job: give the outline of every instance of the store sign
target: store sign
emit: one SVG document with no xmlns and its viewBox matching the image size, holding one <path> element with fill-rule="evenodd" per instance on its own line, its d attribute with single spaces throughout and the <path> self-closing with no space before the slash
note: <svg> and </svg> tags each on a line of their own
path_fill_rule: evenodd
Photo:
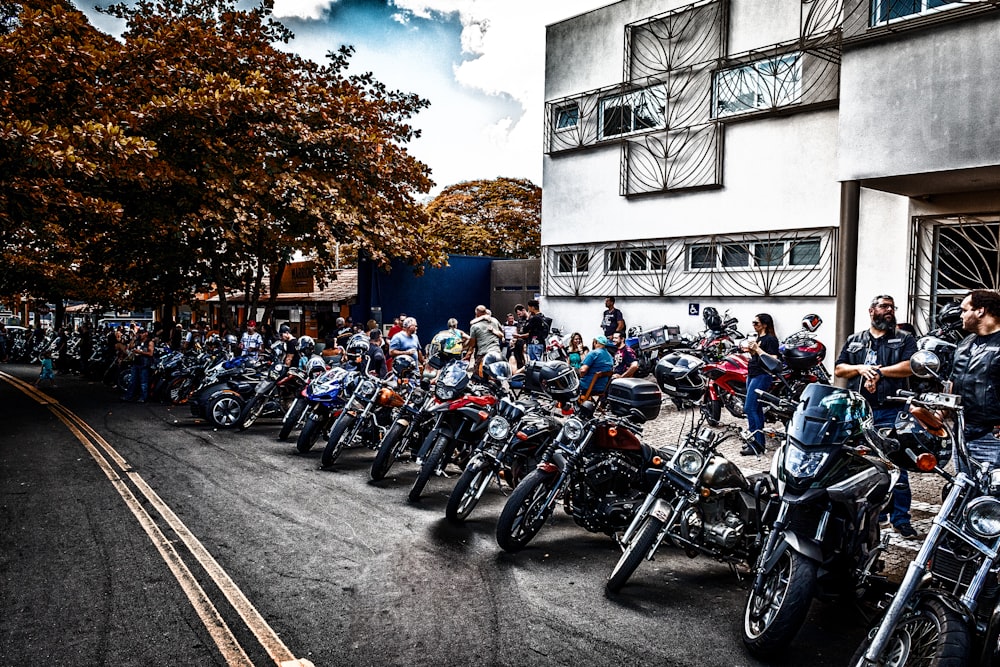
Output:
<svg viewBox="0 0 1000 667">
<path fill-rule="evenodd" d="M 304 262 L 292 263 L 286 266 L 279 283 L 279 293 L 309 293 L 314 291 L 313 268 L 313 262 Z"/>
</svg>

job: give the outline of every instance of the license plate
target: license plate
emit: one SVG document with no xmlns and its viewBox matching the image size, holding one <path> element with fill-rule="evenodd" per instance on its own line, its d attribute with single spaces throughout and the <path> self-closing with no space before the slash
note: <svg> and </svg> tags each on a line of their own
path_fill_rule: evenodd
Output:
<svg viewBox="0 0 1000 667">
<path fill-rule="evenodd" d="M 651 509 L 651 514 L 659 520 L 665 522 L 669 521 L 672 511 L 669 505 L 662 500 L 658 500 Z"/>
</svg>

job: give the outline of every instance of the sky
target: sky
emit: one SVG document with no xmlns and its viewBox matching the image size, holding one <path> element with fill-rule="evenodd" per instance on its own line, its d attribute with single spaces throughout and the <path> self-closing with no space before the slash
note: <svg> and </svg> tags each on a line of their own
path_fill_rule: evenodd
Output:
<svg viewBox="0 0 1000 667">
<path fill-rule="evenodd" d="M 371 72 L 389 88 L 417 94 L 430 101 L 430 107 L 419 112 L 412 122 L 423 134 L 408 146 L 411 153 L 431 168 L 436 192 L 446 186 L 469 180 L 501 177 L 526 178 L 541 186 L 542 164 L 545 26 L 608 4 L 612 0 L 275 0 L 274 13 L 296 36 L 288 48 L 309 59 L 323 63 L 326 54 L 347 43 L 355 47 L 351 72 Z M 114 20 L 87 10 L 89 0 L 76 0 L 98 27 L 113 34 L 121 30 Z"/>
</svg>

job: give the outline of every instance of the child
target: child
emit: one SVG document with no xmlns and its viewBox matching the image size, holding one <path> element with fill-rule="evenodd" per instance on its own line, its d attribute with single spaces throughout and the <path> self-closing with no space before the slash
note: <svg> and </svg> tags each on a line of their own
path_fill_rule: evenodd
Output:
<svg viewBox="0 0 1000 667">
<path fill-rule="evenodd" d="M 40 375 L 35 384 L 36 387 L 41 387 L 45 381 L 49 387 L 55 387 L 54 382 L 53 364 L 50 351 L 46 351 L 42 354 Z"/>
</svg>

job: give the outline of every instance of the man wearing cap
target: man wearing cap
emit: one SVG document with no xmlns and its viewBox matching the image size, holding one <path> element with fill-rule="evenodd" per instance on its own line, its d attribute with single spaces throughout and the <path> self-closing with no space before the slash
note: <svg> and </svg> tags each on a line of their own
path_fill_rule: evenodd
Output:
<svg viewBox="0 0 1000 667">
<path fill-rule="evenodd" d="M 614 360 L 607 348 L 611 347 L 612 343 L 604 336 L 598 336 L 593 342 L 592 350 L 584 358 L 578 371 L 581 377 L 581 387 L 583 391 L 587 391 L 593 381 L 596 374 L 613 370 Z M 604 390 L 608 381 L 607 377 L 599 378 L 591 389 L 591 394 L 597 394 Z"/>
<path fill-rule="evenodd" d="M 250 319 L 247 323 L 247 331 L 241 336 L 240 347 L 242 351 L 242 355 L 255 358 L 258 356 L 260 350 L 263 345 L 263 337 L 256 329 L 257 322 Z"/>
</svg>

